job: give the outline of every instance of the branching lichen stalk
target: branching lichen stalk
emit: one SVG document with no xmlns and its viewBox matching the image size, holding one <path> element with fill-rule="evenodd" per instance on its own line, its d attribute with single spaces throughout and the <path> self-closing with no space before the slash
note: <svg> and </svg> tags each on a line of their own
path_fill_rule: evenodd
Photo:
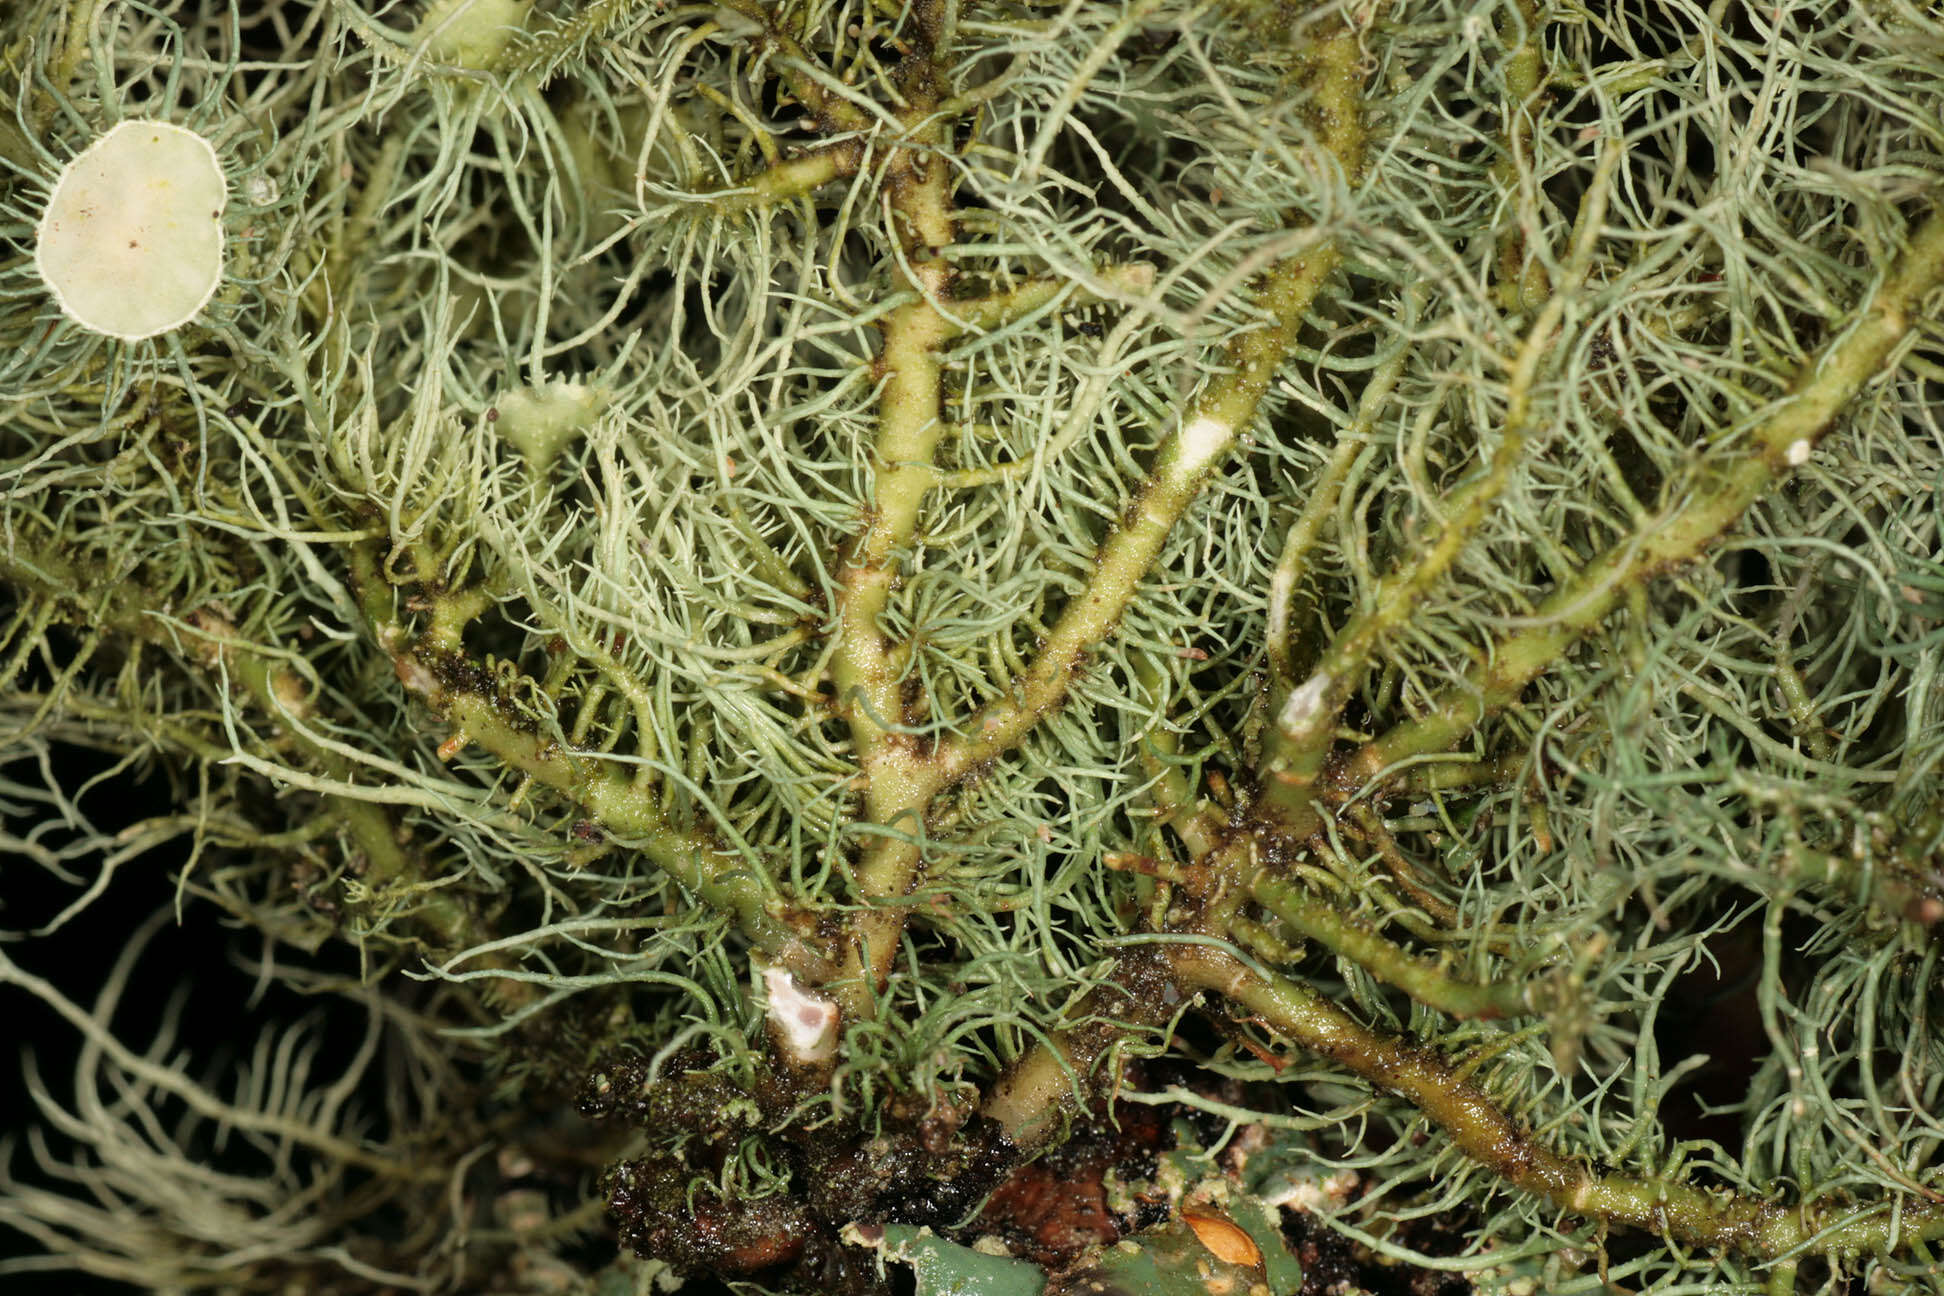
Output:
<svg viewBox="0 0 1944 1296">
<path fill-rule="evenodd" d="M 1451 693 L 1433 703 L 1422 718 L 1403 721 L 1343 761 L 1346 776 L 1360 785 L 1414 755 L 1450 749 L 1485 716 L 1510 703 L 1533 677 L 1557 662 L 1574 642 L 1600 625 L 1631 588 L 1703 553 L 1753 502 L 1812 455 L 1841 412 L 1882 369 L 1885 360 L 1909 332 L 1922 299 L 1944 279 L 1944 216 L 1933 211 L 1914 232 L 1907 248 L 1860 307 L 1853 323 L 1802 367 L 1774 409 L 1722 448 L 1701 451 L 1662 511 L 1586 565 L 1538 605 L 1527 626 L 1504 636 Z"/>
<path fill-rule="evenodd" d="M 1081 1289 L 1121 1270 L 1254 1273 L 1270 1287 L 1939 1292 L 1944 1088 L 1944 563 L 1938 302 L 1944 301 L 1944 22 L 1901 0 L 1589 8 L 1545 0 L 544 0 L 217 6 L 30 0 L 0 17 L 0 858 L 7 860 L 0 1013 L 42 1029 L 0 1165 L 1 1279 L 65 1267 L 160 1291 L 638 1291 L 691 1279 L 772 1295 L 885 1296 L 905 1264 Z M 154 207 L 142 127 L 204 159 L 196 265 L 99 245 L 54 195 L 91 158 L 133 159 L 83 186 L 120 216 Z M 61 295 L 107 263 L 128 267 L 102 311 Z M 168 996 L 179 949 L 208 960 Z"/>
<path fill-rule="evenodd" d="M 1652 1179 L 1602 1173 L 1547 1148 L 1514 1120 L 1476 1083 L 1433 1054 L 1368 1030 L 1340 1009 L 1283 977 L 1255 975 L 1232 958 L 1188 945 L 1174 958 L 1177 971 L 1187 982 L 1218 993 L 1256 1015 L 1308 1051 L 1341 1062 L 1382 1089 L 1406 1097 L 1443 1129 L 1457 1147 L 1506 1181 L 1573 1214 L 1648 1231 L 1688 1245 L 1737 1250 L 1782 1260 L 1810 1243 L 1839 1256 L 1879 1251 L 1891 1245 L 1944 1238 L 1944 1211 L 1933 1204 L 1909 1206 L 1894 1220 L 1871 1208 L 1804 1208 Z"/>
</svg>

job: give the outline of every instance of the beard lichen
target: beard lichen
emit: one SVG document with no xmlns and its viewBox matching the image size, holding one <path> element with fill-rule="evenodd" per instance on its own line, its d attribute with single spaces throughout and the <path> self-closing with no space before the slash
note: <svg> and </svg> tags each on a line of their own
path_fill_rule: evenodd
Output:
<svg viewBox="0 0 1944 1296">
<path fill-rule="evenodd" d="M 1944 916 L 1944 427 L 1940 429 L 1944 22 L 1907 0 L 1593 7 L 1528 0 L 726 0 L 570 0 L 197 7 L 34 0 L 0 13 L 0 665 L 0 804 L 12 881 L 0 985 L 61 1023 L 27 1089 L 41 1124 L 0 1163 L 0 1220 L 37 1249 L 0 1275 L 64 1266 L 156 1290 L 616 1291 L 703 1275 L 774 1291 L 886 1291 L 886 1262 L 1074 1286 L 1138 1270 L 1172 1284 L 1210 1260 L 1279 1291 L 1359 1281 L 1350 1259 L 1507 1290 L 1941 1290 L 1939 917 Z M 133 125 L 162 123 L 218 158 L 217 271 L 158 330 L 80 307 L 39 244 L 76 168 Z M 139 1023 L 145 951 L 165 922 L 208 936 L 245 968 L 236 1004 L 287 1008 L 239 1027 L 217 979 Z M 1060 1210 L 1027 1203 L 1038 1157 L 1071 1172 Z M 124 894 L 139 911 L 105 955 L 83 939 Z"/>
</svg>

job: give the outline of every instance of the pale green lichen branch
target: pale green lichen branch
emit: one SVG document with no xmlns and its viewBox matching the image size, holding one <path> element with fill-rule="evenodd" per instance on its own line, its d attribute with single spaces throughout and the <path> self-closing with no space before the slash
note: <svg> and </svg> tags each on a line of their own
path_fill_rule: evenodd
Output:
<svg viewBox="0 0 1944 1296">
<path fill-rule="evenodd" d="M 1391 353 L 1373 373 L 1359 398 L 1354 419 L 1338 433 L 1330 458 L 1309 487 L 1296 523 L 1291 527 L 1269 586 L 1267 606 L 1266 653 L 1275 683 L 1283 698 L 1297 686 L 1296 662 L 1307 658 L 1302 640 L 1314 634 L 1314 621 L 1299 614 L 1310 602 L 1303 587 L 1304 569 L 1336 507 L 1339 493 L 1356 460 L 1375 453 L 1369 439 L 1410 357 L 1409 329 L 1415 326 L 1420 293 L 1410 292 L 1400 309 L 1400 325 L 1406 336 L 1393 343 Z"/>
<path fill-rule="evenodd" d="M 1453 567 L 1511 481 L 1536 432 L 1534 402 L 1542 367 L 1557 346 L 1557 336 L 1576 292 L 1585 278 L 1604 228 L 1607 197 L 1620 154 L 1616 146 L 1606 148 L 1580 218 L 1579 236 L 1561 285 L 1541 309 L 1510 368 L 1503 429 L 1482 471 L 1439 504 L 1444 521 L 1436 536 L 1379 583 L 1369 594 L 1369 606 L 1338 633 L 1305 682 L 1272 699 L 1275 726 L 1266 739 L 1262 769 L 1270 780 L 1267 802 L 1299 814 L 1333 744 L 1336 720 L 1349 698 L 1362 686 L 1382 646 L 1411 622 L 1422 600 Z"/>
<path fill-rule="evenodd" d="M 397 1179 L 437 1181 L 445 1176 L 441 1167 L 413 1163 L 410 1159 L 374 1150 L 358 1140 L 332 1133 L 307 1120 L 272 1112 L 247 1110 L 221 1100 L 176 1070 L 130 1050 L 93 1014 L 76 1005 L 53 984 L 21 968 L 0 951 L 0 982 L 21 988 L 54 1011 L 115 1066 L 142 1083 L 183 1103 L 188 1110 L 203 1118 L 298 1144 L 334 1159 Z"/>
<path fill-rule="evenodd" d="M 878 437 L 873 453 L 874 487 L 864 530 L 845 559 L 836 605 L 837 644 L 830 672 L 841 704 L 847 705 L 854 757 L 864 786 L 864 813 L 869 822 L 906 829 L 901 836 L 876 836 L 866 844 L 856 870 L 859 892 L 868 900 L 898 899 L 919 868 L 919 850 L 910 830 L 918 829 L 939 783 L 932 771 L 918 767 L 906 728 L 920 719 L 904 696 L 905 649 L 889 641 L 882 622 L 926 500 L 936 483 L 933 457 L 944 430 L 942 350 L 958 331 L 935 304 L 949 293 L 952 271 L 939 254 L 955 238 L 949 165 L 916 150 L 936 148 L 943 138 L 937 123 L 921 127 L 913 147 L 894 155 L 889 234 L 904 250 L 902 265 L 921 299 L 887 316 L 877 364 L 884 374 L 878 402 Z M 849 1016 L 869 1016 L 875 990 L 895 956 L 903 914 L 895 904 L 864 910 L 854 918 L 841 993 Z"/>
<path fill-rule="evenodd" d="M 1911 235 L 1907 247 L 1849 325 L 1803 367 L 1777 409 L 1726 446 L 1705 452 L 1671 496 L 1670 505 L 1563 583 L 1538 606 L 1526 626 L 1500 639 L 1459 685 L 1420 718 L 1401 722 L 1348 756 L 1343 769 L 1358 786 L 1412 757 L 1451 748 L 1485 716 L 1509 704 L 1529 681 L 1558 662 L 1575 642 L 1601 624 L 1632 588 L 1696 557 L 1731 527 L 1754 500 L 1809 459 L 1844 409 L 1880 371 L 1922 315 L 1924 299 L 1944 281 L 1944 215 L 1934 211 Z"/>
<path fill-rule="evenodd" d="M 1523 1015 L 1548 1010 L 1547 989 L 1538 981 L 1474 980 L 1457 977 L 1445 961 L 1415 954 L 1340 912 L 1334 905 L 1302 886 L 1264 875 L 1248 884 L 1251 897 L 1283 921 L 1294 934 L 1314 941 L 1430 1007 L 1454 1017 L 1488 1019 Z"/>
<path fill-rule="evenodd" d="M 1169 534 L 1256 415 L 1256 409 L 1317 296 L 1338 264 L 1338 253 L 1328 238 L 1320 233 L 1263 274 L 1254 299 L 1267 322 L 1239 336 L 1229 347 L 1225 369 L 1180 416 L 1155 453 L 1154 467 L 1112 533 L 1099 548 L 1087 586 L 1069 602 L 1025 672 L 1005 684 L 1001 697 L 966 719 L 940 746 L 934 761 L 947 782 L 958 782 L 980 765 L 1013 748 L 1063 701 L 1092 649 L 1112 632 Z M 1339 34 L 1319 42 L 1314 92 L 1330 127 L 1320 146 L 1340 172 L 1353 175 L 1361 165 L 1364 144 L 1359 89 L 1354 79 L 1355 36 Z"/>
<path fill-rule="evenodd" d="M 1735 1250 L 1775 1259 L 1806 1252 L 1849 1257 L 1944 1238 L 1944 1208 L 1934 1203 L 1907 1203 L 1894 1212 L 1833 1197 L 1792 1205 L 1703 1188 L 1665 1178 L 1639 1178 L 1595 1171 L 1582 1160 L 1554 1152 L 1511 1118 L 1485 1088 L 1434 1053 L 1363 1026 L 1331 1002 L 1281 975 L 1262 976 L 1233 958 L 1203 946 L 1182 946 L 1171 957 L 1185 983 L 1219 994 L 1266 1023 L 1305 1051 L 1349 1068 L 1380 1089 L 1406 1098 L 1438 1125 L 1457 1148 L 1522 1191 L 1546 1198 L 1563 1212 L 1642 1230 L 1688 1245 Z"/>
</svg>

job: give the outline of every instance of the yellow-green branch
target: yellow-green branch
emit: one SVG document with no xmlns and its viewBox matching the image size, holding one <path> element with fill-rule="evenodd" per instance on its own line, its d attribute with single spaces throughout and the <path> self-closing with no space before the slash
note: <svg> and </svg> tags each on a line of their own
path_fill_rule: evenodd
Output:
<svg viewBox="0 0 1944 1296">
<path fill-rule="evenodd" d="M 1294 933 L 1314 941 L 1431 1008 L 1459 1018 L 1492 1019 L 1545 1011 L 1545 983 L 1536 981 L 1523 983 L 1467 980 L 1453 974 L 1441 960 L 1415 954 L 1344 914 L 1305 887 L 1265 875 L 1257 878 L 1250 888 L 1255 900 L 1283 920 Z"/>
<path fill-rule="evenodd" d="M 1596 1172 L 1587 1163 L 1551 1149 L 1514 1121 L 1490 1094 L 1432 1051 L 1364 1026 L 1330 1002 L 1285 977 L 1253 971 L 1233 957 L 1205 946 L 1174 946 L 1173 968 L 1186 984 L 1219 993 L 1308 1052 L 1342 1065 L 1376 1086 L 1407 1099 L 1443 1130 L 1461 1152 L 1523 1191 L 1546 1198 L 1558 1208 L 1584 1218 L 1644 1230 L 1680 1243 L 1773 1258 L 1805 1249 L 1836 1256 L 1869 1253 L 1944 1238 L 1944 1208 L 1932 1202 L 1907 1202 L 1894 1212 L 1855 1206 L 1843 1201 L 1816 1201 L 1791 1205 L 1660 1179 Z"/>
<path fill-rule="evenodd" d="M 1503 495 L 1535 432 L 1534 393 L 1566 312 L 1570 294 L 1584 278 L 1603 227 L 1609 184 L 1619 156 L 1616 149 L 1607 150 L 1581 215 L 1579 233 L 1564 287 L 1548 301 L 1527 334 L 1510 374 L 1504 430 L 1483 471 L 1457 490 L 1441 506 L 1447 522 L 1434 540 L 1379 582 L 1367 605 L 1336 637 L 1306 682 L 1276 698 L 1275 725 L 1265 740 L 1266 803 L 1288 813 L 1300 814 L 1309 804 L 1313 785 L 1331 748 L 1338 715 L 1377 661 L 1380 648 L 1410 623 L 1425 597 L 1449 572 Z"/>
<path fill-rule="evenodd" d="M 1158 450 L 1153 468 L 1119 523 L 1098 549 L 1087 588 L 1069 602 L 1026 671 L 1003 687 L 1000 695 L 973 715 L 939 749 L 935 763 L 947 783 L 955 782 L 1013 747 L 1062 704 L 1092 649 L 1112 632 L 1175 525 L 1199 495 L 1209 473 L 1224 460 L 1235 441 L 1254 419 L 1259 402 L 1294 340 L 1305 315 L 1339 260 L 1334 243 L 1321 237 L 1313 246 L 1272 266 L 1263 276 L 1254 299 L 1268 322 L 1238 337 L 1229 348 L 1226 370 L 1179 419 Z M 1342 32 L 1317 43 L 1313 84 L 1324 149 L 1345 174 L 1354 174 L 1361 164 L 1364 143 L 1355 35 Z"/>
<path fill-rule="evenodd" d="M 888 974 L 903 924 L 902 899 L 921 869 L 919 840 L 930 801 L 940 786 L 933 772 L 919 763 L 912 728 L 919 715 L 904 693 L 908 646 L 892 643 L 881 624 L 928 494 L 936 482 L 934 456 L 944 429 L 942 348 L 959 330 L 939 307 L 951 292 L 954 271 L 942 253 L 955 239 L 950 169 L 940 152 L 949 141 L 950 123 L 926 117 L 934 100 L 929 73 L 919 67 L 907 89 L 914 128 L 911 140 L 893 153 L 886 172 L 885 212 L 909 285 L 919 297 L 886 317 L 877 364 L 882 374 L 873 462 L 874 486 L 867 516 L 839 574 L 836 613 L 838 639 L 831 669 L 840 703 L 845 709 L 863 787 L 864 820 L 897 831 L 868 837 L 856 869 L 856 888 L 869 907 L 853 918 L 843 954 L 844 966 L 836 991 L 847 1017 L 869 1016 L 876 988 Z"/>
<path fill-rule="evenodd" d="M 1781 407 L 1728 449 L 1711 453 L 1694 471 L 1677 504 L 1607 550 L 1544 601 L 1525 627 L 1498 640 L 1459 684 L 1448 691 L 1422 717 L 1399 724 L 1355 752 L 1343 765 L 1347 782 L 1361 784 L 1409 757 L 1448 750 L 1485 718 L 1513 702 L 1529 682 L 1557 662 L 1577 640 L 1600 625 L 1632 589 L 1705 552 L 1765 491 L 1809 459 L 1844 407 L 1875 377 L 1921 312 L 1924 297 L 1944 281 L 1944 213 L 1934 213 L 1917 229 L 1895 267 L 1846 329 L 1803 366 Z"/>
</svg>

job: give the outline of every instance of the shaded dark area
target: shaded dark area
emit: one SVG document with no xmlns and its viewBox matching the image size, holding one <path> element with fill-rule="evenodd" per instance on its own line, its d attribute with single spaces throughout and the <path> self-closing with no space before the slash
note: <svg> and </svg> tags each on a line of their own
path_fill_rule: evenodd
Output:
<svg viewBox="0 0 1944 1296">
<path fill-rule="evenodd" d="M 1302 1296 L 1331 1296 L 1335 1293 L 1361 1290 L 1375 1296 L 1463 1296 L 1473 1290 L 1470 1281 L 1461 1275 L 1408 1267 L 1374 1257 L 1366 1248 L 1325 1227 L 1315 1215 L 1292 1213 L 1285 1215 L 1284 1232 L 1303 1267 Z M 1465 1230 L 1458 1221 L 1437 1217 L 1413 1222 L 1393 1239 L 1431 1256 L 1457 1254 L 1462 1248 Z"/>
<path fill-rule="evenodd" d="M 84 1012 L 90 1010 L 131 940 L 160 913 L 168 912 L 141 950 L 110 1021 L 119 1039 L 139 1053 L 167 1020 L 175 1026 L 169 1059 L 186 1059 L 190 1078 L 225 1092 L 237 1066 L 264 1033 L 309 1021 L 323 1072 L 331 1074 L 331 1060 L 353 1056 L 364 1034 L 364 1018 L 352 1005 L 328 996 L 305 996 L 273 979 L 260 981 L 241 961 L 261 952 L 260 938 L 247 937 L 209 903 L 184 894 L 176 921 L 177 881 L 188 860 L 190 838 L 186 835 L 123 863 L 101 895 L 51 933 L 34 935 L 84 893 L 102 863 L 99 854 L 68 862 L 76 880 L 65 879 L 22 853 L 0 856 L 0 929 L 8 933 L 7 956 L 29 974 L 43 978 Z M 38 1148 L 57 1165 L 89 1162 L 88 1148 L 49 1123 L 30 1094 L 30 1072 L 49 1100 L 71 1111 L 83 1036 L 53 1009 L 15 986 L 0 986 L 0 1011 L 17 1052 L 0 1064 L 0 1135 L 13 1140 L 10 1172 L 26 1186 L 64 1186 L 39 1163 Z M 118 762 L 112 753 L 57 746 L 46 763 L 55 784 L 69 793 L 88 787 L 75 803 L 100 832 L 111 834 L 180 810 L 180 799 L 166 775 L 133 767 L 103 778 Z M 213 1171 L 260 1174 L 261 1161 L 242 1139 L 217 1148 L 204 1122 L 183 1145 L 189 1161 Z M 78 1272 L 60 1270 L 9 1278 L 7 1292 L 126 1293 L 142 1288 Z M 78 836 L 68 828 L 36 832 L 33 825 L 56 814 L 48 807 L 14 802 L 5 807 L 7 830 L 53 850 Z M 383 1066 L 367 1070 L 356 1097 L 369 1137 L 384 1138 Z M 316 970 L 355 977 L 359 968 L 356 948 L 332 942 L 307 962 Z M 0 1254 L 45 1255 L 41 1244 L 0 1227 Z M 32 756 L 0 765 L 0 772 L 32 785 L 42 776 Z M 160 1114 L 162 1129 L 176 1131 L 174 1104 Z M 298 952 L 280 948 L 278 960 L 287 965 Z M 197 867 L 209 868 L 217 861 L 206 851 Z"/>
<path fill-rule="evenodd" d="M 1066 1143 L 1040 1159 L 1017 1168 L 989 1198 L 972 1232 L 994 1234 L 1008 1243 L 1014 1254 L 1052 1268 L 1072 1263 L 1092 1244 L 1106 1244 L 1164 1221 L 1171 1214 L 1164 1193 L 1137 1192 L 1132 1212 L 1118 1211 L 1110 1198 L 1110 1183 L 1137 1184 L 1155 1175 L 1157 1153 L 1175 1145 L 1163 1108 L 1125 1103 L 1118 1109 L 1116 1124 L 1098 1123 L 1083 1127 Z"/>
<path fill-rule="evenodd" d="M 186 847 L 171 845 L 124 866 L 98 899 L 50 935 L 25 935 L 53 920 L 86 889 L 63 879 L 21 854 L 0 855 L 0 929 L 10 934 L 7 956 L 29 973 L 43 978 L 83 1009 L 90 1008 L 127 941 L 158 909 L 174 904 L 176 874 L 187 859 Z M 28 1065 L 60 1104 L 71 1107 L 73 1070 L 82 1050 L 83 1037 L 51 1008 L 14 986 L 0 986 L 0 1014 L 9 1022 L 15 1054 L 0 1062 L 0 1136 L 14 1140 L 10 1173 L 32 1187 L 55 1184 L 35 1161 L 36 1139 L 56 1161 L 70 1161 L 84 1152 L 76 1142 L 45 1122 L 29 1093 Z M 230 961 L 227 934 L 214 929 L 212 912 L 191 900 L 184 905 L 185 925 L 165 924 L 157 931 L 122 996 L 115 1020 L 124 1023 L 159 1022 L 179 987 L 191 987 L 196 1000 L 238 1005 L 251 994 L 251 981 Z M 174 812 L 175 802 L 165 778 L 125 773 L 95 787 L 81 803 L 103 829 L 125 827 L 150 816 Z M 210 1058 L 238 1043 L 239 1018 L 233 1012 L 191 1011 L 182 1012 L 178 1046 L 199 1058 Z M 55 1290 L 77 1293 L 130 1293 L 141 1288 L 69 1270 L 9 1279 L 8 1291 Z M 99 776 L 116 762 L 107 754 L 59 747 L 48 762 L 57 785 L 71 790 Z M 0 1226 L 0 1254 L 43 1255 L 39 1245 Z M 30 832 L 35 808 L 12 805 L 5 824 L 16 836 Z M 74 838 L 72 831 L 36 834 L 36 843 L 52 848 Z M 0 774 L 25 772 L 28 758 L 21 758 Z M 136 1032 L 137 1047 L 149 1032 Z"/>
<path fill-rule="evenodd" d="M 1670 1090 L 1659 1111 L 1669 1142 L 1708 1139 L 1730 1150 L 1739 1147 L 1744 1119 L 1736 1107 L 1744 1099 L 1757 1066 L 1770 1049 L 1761 1025 L 1757 993 L 1761 962 L 1760 919 L 1751 917 L 1715 937 L 1708 945 L 1716 962 L 1700 964 L 1680 978 L 1662 1006 L 1656 1025 L 1656 1040 L 1666 1068 L 1695 1055 L 1706 1055 L 1707 1062 L 1686 1075 Z"/>
</svg>

